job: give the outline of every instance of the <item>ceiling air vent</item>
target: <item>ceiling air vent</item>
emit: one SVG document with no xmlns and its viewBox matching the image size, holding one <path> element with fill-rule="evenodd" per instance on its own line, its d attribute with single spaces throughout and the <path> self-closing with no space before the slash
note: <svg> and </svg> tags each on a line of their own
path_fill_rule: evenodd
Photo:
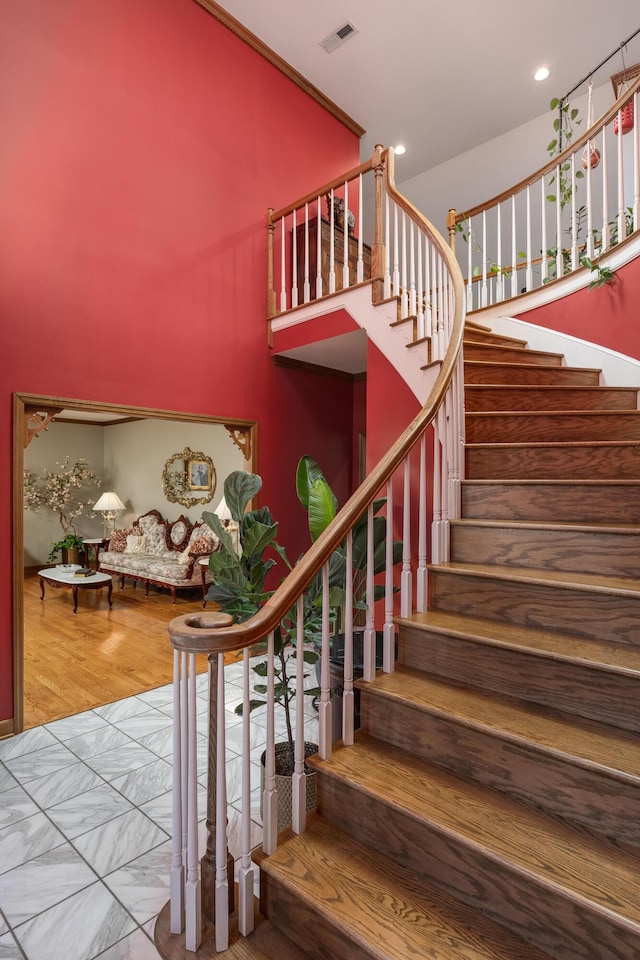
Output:
<svg viewBox="0 0 640 960">
<path fill-rule="evenodd" d="M 320 42 L 320 46 L 328 53 L 333 52 L 336 48 L 358 32 L 352 23 L 347 22 Z"/>
</svg>

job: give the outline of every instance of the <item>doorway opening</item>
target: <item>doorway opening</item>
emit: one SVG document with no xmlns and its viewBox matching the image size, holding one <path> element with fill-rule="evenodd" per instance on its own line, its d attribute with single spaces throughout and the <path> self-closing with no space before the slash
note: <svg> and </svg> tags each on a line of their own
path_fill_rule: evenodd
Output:
<svg viewBox="0 0 640 960">
<path fill-rule="evenodd" d="M 181 449 L 191 446 L 200 451 L 196 442 L 189 444 L 190 432 L 206 447 L 206 431 L 209 426 L 225 436 L 237 459 L 221 458 L 217 490 L 211 501 L 212 509 L 221 493 L 224 479 L 231 468 L 257 472 L 257 422 L 214 415 L 152 409 L 23 393 L 14 395 L 13 470 L 13 715 L 10 732 L 17 733 L 25 728 L 25 684 L 29 679 L 25 666 L 25 602 L 36 619 L 28 621 L 34 633 L 42 628 L 39 668 L 46 670 L 47 657 L 52 670 L 60 652 L 47 632 L 42 613 L 46 605 L 40 603 L 36 570 L 29 570 L 31 558 L 42 566 L 40 553 L 25 559 L 24 473 L 26 446 L 59 424 L 68 438 L 71 425 L 83 425 L 84 431 L 109 431 L 109 455 L 103 462 L 105 478 L 111 484 L 114 472 L 120 479 L 123 492 L 131 491 L 125 502 L 135 515 L 151 509 L 160 509 L 168 520 L 174 520 L 172 508 L 184 514 L 184 507 L 162 499 L 160 475 L 154 472 L 164 451 L 163 463 L 176 453 L 170 448 L 184 438 Z M 143 589 L 128 584 L 124 592 L 114 588 L 114 608 L 119 612 L 108 623 L 106 590 L 84 591 L 78 612 L 87 614 L 84 621 L 71 611 L 70 596 L 49 605 L 52 620 L 57 620 L 61 642 L 75 663 L 93 669 L 99 684 L 104 676 L 104 703 L 136 692 L 128 688 L 109 691 L 109 664 L 134 653 L 140 662 L 129 671 L 142 685 L 138 692 L 153 687 L 161 673 L 153 671 L 154 649 L 152 641 L 154 632 L 171 660 L 165 624 L 173 617 L 190 610 L 172 605 L 170 595 L 161 590 L 150 591 L 146 603 Z M 143 432 L 147 438 L 138 458 L 130 453 L 132 443 L 138 442 Z M 117 464 L 127 463 L 128 478 L 123 480 Z M 30 715 L 27 727 L 46 721 Z M 134 481 L 136 459 L 140 465 L 137 487 Z M 195 610 L 201 603 L 202 595 L 191 599 Z M 66 681 L 63 667 L 57 673 Z M 76 429 L 76 441 L 83 429 Z M 70 707 L 66 714 L 78 712 Z"/>
</svg>

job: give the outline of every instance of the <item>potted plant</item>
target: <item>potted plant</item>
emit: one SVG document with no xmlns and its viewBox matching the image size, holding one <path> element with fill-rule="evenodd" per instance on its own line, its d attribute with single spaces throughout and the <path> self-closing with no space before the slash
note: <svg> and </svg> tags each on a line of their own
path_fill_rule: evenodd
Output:
<svg viewBox="0 0 640 960">
<path fill-rule="evenodd" d="M 344 672 L 345 604 L 347 589 L 352 592 L 355 627 L 367 606 L 365 601 L 367 565 L 367 515 L 363 514 L 354 525 L 352 533 L 352 583 L 346 583 L 346 552 L 344 544 L 331 556 L 329 574 L 330 602 L 334 611 L 333 621 L 335 629 L 330 642 L 331 682 L 334 705 L 332 715 L 334 740 L 341 736 L 341 711 L 339 707 L 342 696 L 342 681 Z M 307 512 L 310 536 L 314 542 L 334 518 L 338 509 L 337 499 L 317 462 L 307 454 L 299 461 L 296 477 L 297 496 Z M 386 497 L 374 500 L 373 541 L 374 547 L 373 554 L 374 576 L 383 573 L 386 566 L 386 550 L 387 520 L 378 513 L 386 502 Z M 361 627 L 353 631 L 353 675 L 355 679 L 363 674 L 363 631 Z M 376 634 L 376 665 L 381 668 L 383 635 L 379 630 Z M 402 542 L 393 540 L 392 564 L 400 563 L 402 556 Z M 383 584 L 374 584 L 374 601 L 381 599 L 386 591 Z M 355 690 L 355 728 L 359 727 L 359 691 Z"/>
<path fill-rule="evenodd" d="M 68 533 L 67 535 L 53 544 L 47 560 L 48 563 L 55 563 L 59 553 L 61 554 L 62 562 L 66 564 L 70 564 L 79 563 L 81 555 L 85 552 L 83 551 L 84 542 L 82 537 L 74 533 Z"/>
<path fill-rule="evenodd" d="M 44 506 L 57 514 L 64 536 L 53 544 L 48 559 L 49 563 L 55 562 L 58 553 L 62 551 L 62 561 L 66 563 L 79 563 L 79 553 L 83 546 L 83 538 L 77 533 L 75 522 L 95 500 L 95 496 L 84 500 L 83 489 L 91 485 L 99 487 L 101 482 L 84 457 L 70 463 L 68 455 L 63 461 L 57 463 L 58 470 L 54 472 L 45 468 L 38 479 L 28 469 L 24 475 L 24 508 L 35 511 Z"/>
<path fill-rule="evenodd" d="M 264 556 L 270 547 L 284 563 L 289 571 L 292 567 L 284 549 L 276 540 L 278 525 L 267 506 L 246 512 L 249 502 L 261 489 L 262 479 L 257 475 L 235 470 L 225 479 L 224 496 L 233 520 L 238 525 L 238 553 L 227 529 L 214 513 L 204 511 L 203 518 L 221 541 L 220 549 L 211 554 L 209 562 L 212 578 L 206 599 L 215 601 L 221 610 L 232 615 L 235 622 L 241 623 L 254 615 L 273 592 L 264 585 L 268 574 L 277 562 L 276 558 Z M 321 612 L 318 604 L 319 582 L 314 581 L 304 598 L 304 650 L 298 651 L 296 609 L 290 610 L 274 633 L 275 671 L 274 697 L 284 712 L 287 736 L 284 742 L 276 745 L 276 781 L 278 788 L 278 829 L 282 829 L 290 823 L 291 778 L 294 771 L 294 741 L 291 708 L 296 692 L 296 659 L 301 654 L 306 665 L 314 665 L 319 656 L 315 649 L 321 630 Z M 266 705 L 266 688 L 267 663 L 262 659 L 252 668 L 259 681 L 254 686 L 255 697 L 250 700 L 249 709 L 254 710 Z M 307 808 L 315 807 L 315 773 L 307 770 Z M 317 744 L 305 744 L 305 757 L 317 752 Z M 255 655 L 266 652 L 265 644 L 257 644 L 251 652 Z M 318 689 L 304 689 L 304 695 L 314 697 L 318 695 Z M 242 714 L 242 704 L 235 711 Z"/>
</svg>

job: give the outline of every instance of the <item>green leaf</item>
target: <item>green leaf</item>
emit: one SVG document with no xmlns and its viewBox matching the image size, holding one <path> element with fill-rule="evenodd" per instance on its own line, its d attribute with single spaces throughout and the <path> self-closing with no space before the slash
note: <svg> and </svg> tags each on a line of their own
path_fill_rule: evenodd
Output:
<svg viewBox="0 0 640 960">
<path fill-rule="evenodd" d="M 551 110 L 555 110 L 560 104 L 560 100 L 557 98 L 553 98 L 550 102 L 550 108 Z"/>
<path fill-rule="evenodd" d="M 556 196 L 552 194 L 546 196 L 546 200 L 550 202 L 556 202 Z"/>
<path fill-rule="evenodd" d="M 570 116 L 572 121 L 576 119 L 578 115 L 579 112 L 577 108 L 575 108 L 571 110 L 571 112 Z"/>
<path fill-rule="evenodd" d="M 233 541 L 217 516 L 213 513 L 208 511 L 203 511 L 203 520 L 213 531 L 223 545 L 223 549 L 235 553 L 233 546 Z"/>
<path fill-rule="evenodd" d="M 264 700 L 253 700 L 253 699 L 249 701 L 249 712 L 251 712 L 255 709 L 259 707 L 265 706 L 267 702 Z M 235 708 L 234 713 L 241 716 L 243 715 L 243 703 L 239 703 Z"/>
<path fill-rule="evenodd" d="M 250 526 L 243 543 L 243 557 L 248 558 L 261 557 L 264 551 L 275 539 L 278 529 L 278 524 L 276 523 L 271 526 L 267 526 L 261 523 L 256 523 Z"/>
<path fill-rule="evenodd" d="M 583 178 L 585 174 L 584 175 L 584 171 L 580 170 L 577 170 L 575 174 L 576 178 Z"/>
<path fill-rule="evenodd" d="M 560 122 L 559 118 L 556 118 L 553 123 L 553 129 L 557 131 L 559 131 L 560 127 Z"/>
<path fill-rule="evenodd" d="M 548 152 L 551 152 L 555 150 L 557 146 L 558 141 L 554 137 L 553 141 L 552 139 L 546 148 Z"/>
<path fill-rule="evenodd" d="M 308 510 L 308 519 L 311 538 L 314 542 L 324 531 L 335 517 L 337 505 L 335 497 L 326 479 L 323 477 L 314 479 L 309 489 Z"/>
<path fill-rule="evenodd" d="M 312 483 L 317 479 L 325 479 L 322 471 L 318 464 L 313 458 L 308 455 L 304 455 L 299 461 L 296 473 L 296 489 L 298 497 L 305 510 L 308 510 L 309 502 L 309 494 Z"/>
<path fill-rule="evenodd" d="M 260 490 L 262 486 L 262 478 L 255 474 L 251 474 L 244 471 L 233 471 L 225 480 L 224 488 L 226 501 L 233 518 L 236 522 L 240 522 L 245 512 L 248 503 Z"/>
</svg>

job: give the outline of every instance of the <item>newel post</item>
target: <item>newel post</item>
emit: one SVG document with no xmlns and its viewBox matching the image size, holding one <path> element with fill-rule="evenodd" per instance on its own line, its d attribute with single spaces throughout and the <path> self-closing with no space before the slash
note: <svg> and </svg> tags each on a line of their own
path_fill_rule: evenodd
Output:
<svg viewBox="0 0 640 960">
<path fill-rule="evenodd" d="M 375 178 L 374 185 L 374 241 L 371 253 L 371 266 L 373 282 L 372 291 L 372 300 L 374 304 L 382 302 L 384 295 L 385 250 L 383 239 L 383 204 L 384 190 L 383 179 L 384 169 L 383 148 L 381 144 L 375 146 L 372 163 Z"/>
<path fill-rule="evenodd" d="M 274 208 L 268 208 L 268 235 L 267 239 L 268 271 L 267 304 L 267 317 L 271 320 L 277 313 L 276 303 L 277 305 L 276 292 L 274 286 L 274 244 L 275 224 L 273 221 Z"/>
<path fill-rule="evenodd" d="M 447 224 L 449 239 L 449 244 L 452 251 L 455 255 L 456 220 L 456 212 L 455 208 L 449 208 L 447 219 Z"/>
</svg>

